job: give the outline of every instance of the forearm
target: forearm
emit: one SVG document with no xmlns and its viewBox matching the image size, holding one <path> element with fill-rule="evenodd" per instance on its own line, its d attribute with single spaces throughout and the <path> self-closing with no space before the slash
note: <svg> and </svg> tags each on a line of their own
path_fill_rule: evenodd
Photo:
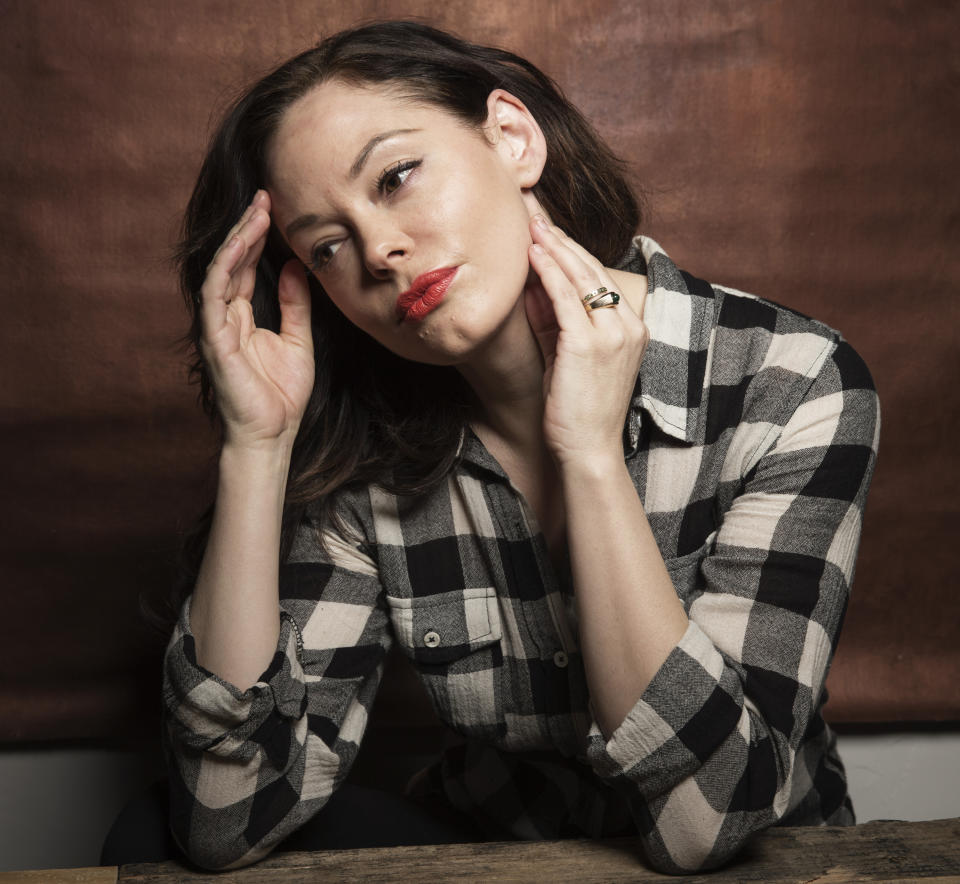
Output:
<svg viewBox="0 0 960 884">
<path fill-rule="evenodd" d="M 568 543 L 576 596 L 581 642 L 594 713 L 602 730 L 608 737 L 622 722 L 687 628 L 687 617 L 672 584 L 633 483 L 622 460 L 597 458 L 565 467 L 561 472 L 567 516 Z"/>
<path fill-rule="evenodd" d="M 201 666 L 242 690 L 254 684 L 267 667 L 275 651 L 279 633 L 279 555 L 282 512 L 290 454 L 290 445 L 284 442 L 273 446 L 251 449 L 225 446 L 220 456 L 218 493 L 210 534 L 191 602 L 191 629 L 196 640 L 197 658 Z"/>
<path fill-rule="evenodd" d="M 171 826 L 179 843 L 195 863 L 207 868 L 222 868 L 254 862 L 313 815 L 347 775 L 356 755 L 377 691 L 391 637 L 382 586 L 358 553 L 362 571 L 330 566 L 323 556 L 300 556 L 294 568 L 303 593 L 280 621 L 279 656 L 263 674 L 264 682 L 244 692 L 198 669 L 194 660 L 194 637 L 187 632 L 183 616 L 178 623 L 165 657 L 164 699 L 167 749 L 176 773 L 171 776 Z M 231 631 L 233 644 L 241 643 Z"/>
</svg>

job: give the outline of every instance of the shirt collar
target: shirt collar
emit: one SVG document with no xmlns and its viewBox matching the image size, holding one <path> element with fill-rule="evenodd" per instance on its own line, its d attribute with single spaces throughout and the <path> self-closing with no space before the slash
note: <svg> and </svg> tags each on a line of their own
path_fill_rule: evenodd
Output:
<svg viewBox="0 0 960 884">
<path fill-rule="evenodd" d="M 650 336 L 628 412 L 625 428 L 628 456 L 635 454 L 639 444 L 643 412 L 647 413 L 659 429 L 675 439 L 692 443 L 703 439 L 705 424 L 704 381 L 714 313 L 714 293 L 710 285 L 678 269 L 657 243 L 649 237 L 637 236 L 617 267 L 622 270 L 647 275 L 647 293 L 643 318 Z M 470 428 L 462 435 L 458 453 L 461 458 L 502 476 L 506 475 Z"/>
<path fill-rule="evenodd" d="M 676 439 L 692 443 L 702 437 L 705 423 L 704 381 L 714 313 L 714 293 L 710 285 L 678 269 L 656 242 L 648 237 L 637 236 L 618 267 L 623 270 L 647 274 L 648 291 L 643 318 L 650 336 L 627 417 L 625 431 L 629 454 L 634 453 L 638 447 L 643 411 L 647 413 L 659 429 Z"/>
</svg>

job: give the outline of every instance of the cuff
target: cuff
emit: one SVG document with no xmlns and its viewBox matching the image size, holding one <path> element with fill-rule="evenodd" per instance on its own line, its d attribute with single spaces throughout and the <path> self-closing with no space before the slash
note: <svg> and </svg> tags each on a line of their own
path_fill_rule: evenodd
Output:
<svg viewBox="0 0 960 884">
<path fill-rule="evenodd" d="M 700 767 L 737 727 L 741 714 L 742 693 L 739 681 L 710 640 L 695 622 L 690 621 L 686 631 L 625 719 L 607 740 L 594 720 L 587 737 L 587 757 L 597 775 L 609 781 L 628 777 L 648 801 L 664 793 Z"/>
<path fill-rule="evenodd" d="M 302 644 L 298 628 L 289 614 L 281 611 L 281 626 L 276 650 L 268 667 L 255 684 L 243 691 L 200 666 L 196 661 L 195 640 L 189 625 L 190 598 L 185 603 L 166 652 L 164 667 L 164 702 L 168 733 L 174 742 L 186 747 L 227 757 L 250 759 L 258 747 L 250 740 L 271 718 L 298 719 L 306 712 L 306 685 L 299 654 Z"/>
</svg>

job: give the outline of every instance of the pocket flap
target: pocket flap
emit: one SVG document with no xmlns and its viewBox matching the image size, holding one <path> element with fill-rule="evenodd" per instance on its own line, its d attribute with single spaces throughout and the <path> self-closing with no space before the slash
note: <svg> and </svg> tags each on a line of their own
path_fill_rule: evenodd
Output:
<svg viewBox="0 0 960 884">
<path fill-rule="evenodd" d="M 501 627 L 495 587 L 478 587 L 412 598 L 387 597 L 396 637 L 406 654 L 419 662 L 430 663 L 443 663 L 452 661 L 501 640 Z"/>
</svg>

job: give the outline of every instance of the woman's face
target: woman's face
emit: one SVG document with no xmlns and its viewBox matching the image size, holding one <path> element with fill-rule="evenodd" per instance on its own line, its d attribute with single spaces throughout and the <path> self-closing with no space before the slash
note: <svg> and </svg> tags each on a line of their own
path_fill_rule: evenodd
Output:
<svg viewBox="0 0 960 884">
<path fill-rule="evenodd" d="M 539 177 L 545 157 L 542 133 L 521 103 L 499 90 L 490 96 L 484 133 L 470 128 L 445 110 L 405 98 L 392 88 L 356 86 L 330 80 L 307 94 L 287 111 L 272 142 L 269 161 L 273 221 L 347 318 L 395 353 L 413 360 L 437 364 L 465 364 L 512 319 L 523 315 L 521 294 L 528 276 L 529 216 L 540 209 L 529 190 Z"/>
</svg>

